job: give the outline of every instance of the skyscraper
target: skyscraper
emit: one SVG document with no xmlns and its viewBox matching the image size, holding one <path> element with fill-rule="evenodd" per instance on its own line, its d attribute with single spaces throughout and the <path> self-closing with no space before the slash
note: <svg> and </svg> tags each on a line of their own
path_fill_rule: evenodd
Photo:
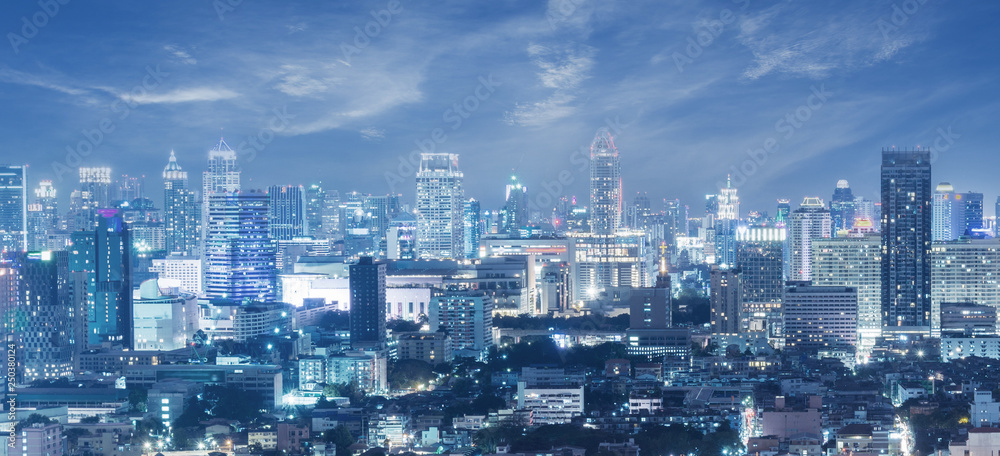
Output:
<svg viewBox="0 0 1000 456">
<path fill-rule="evenodd" d="M 49 236 L 55 233 L 59 228 L 58 202 L 55 189 L 50 180 L 44 180 L 39 182 L 39 187 L 34 190 L 35 198 L 34 203 L 28 206 L 28 250 L 49 250 Z"/>
<path fill-rule="evenodd" d="M 812 246 L 812 283 L 818 286 L 838 286 L 851 287 L 857 290 L 858 347 L 863 351 L 869 351 L 875 344 L 877 338 L 881 336 L 882 323 L 881 310 L 881 238 L 876 232 L 863 235 L 824 239 L 814 239 Z"/>
<path fill-rule="evenodd" d="M 835 286 L 815 286 L 794 284 L 788 287 L 785 293 L 785 316 L 786 348 L 796 350 L 813 350 L 854 348 L 857 343 L 857 290 L 851 287 Z"/>
<path fill-rule="evenodd" d="M 597 133 L 591 146 L 590 169 L 590 229 L 593 234 L 614 234 L 622 224 L 622 186 L 620 158 L 610 133 L 607 129 L 601 128 Z"/>
<path fill-rule="evenodd" d="M 716 335 L 736 335 L 740 333 L 742 305 L 742 291 L 741 274 L 738 269 L 722 269 L 717 266 L 713 266 L 710 272 L 710 297 L 712 333 Z"/>
<path fill-rule="evenodd" d="M 79 349 L 107 342 L 131 349 L 133 324 L 132 313 L 131 249 L 131 233 L 120 216 L 116 215 L 117 210 L 103 208 L 95 231 L 79 231 L 72 233 L 72 244 L 69 258 L 71 271 L 85 275 L 86 297 L 78 293 L 77 304 L 86 306 L 74 314 L 78 321 L 75 325 L 74 340 Z"/>
<path fill-rule="evenodd" d="M 349 271 L 350 303 L 350 341 L 352 349 L 376 348 L 382 348 L 386 341 L 386 264 L 373 261 L 371 257 L 360 257 L 359 263 L 350 266 Z"/>
<path fill-rule="evenodd" d="M 27 204 L 26 181 L 26 167 L 19 165 L 0 165 L 0 251 L 17 252 L 25 251 L 27 247 Z"/>
<path fill-rule="evenodd" d="M 882 300 L 884 333 L 911 332 L 926 334 L 930 331 L 931 317 L 931 270 L 930 259 L 932 220 L 932 192 L 930 150 L 907 151 L 887 150 L 883 149 L 881 170 L 882 232 Z"/>
<path fill-rule="evenodd" d="M 421 157 L 420 166 L 416 176 L 416 204 L 418 224 L 417 240 L 418 258 L 460 258 L 464 255 L 463 234 L 463 213 L 464 205 L 463 174 L 458 168 L 458 154 L 424 153 Z"/>
<path fill-rule="evenodd" d="M 269 237 L 268 210 L 268 196 L 260 191 L 230 193 L 215 193 L 208 196 L 208 218 L 205 224 L 207 232 L 205 243 L 205 289 L 207 297 L 239 300 L 269 301 L 274 299 L 276 284 L 276 243 Z"/>
<path fill-rule="evenodd" d="M 790 200 L 786 199 L 777 199 L 777 209 L 775 219 L 776 224 L 784 226 L 787 225 L 788 220 L 791 211 L 790 206 Z"/>
<path fill-rule="evenodd" d="M 972 236 L 976 236 L 984 227 L 984 194 L 975 192 L 967 192 L 965 198 L 965 210 L 964 229 L 963 233 Z"/>
<path fill-rule="evenodd" d="M 306 232 L 315 238 L 319 239 L 323 239 L 327 238 L 323 222 L 326 194 L 321 184 L 312 184 L 305 189 L 306 211 Z"/>
<path fill-rule="evenodd" d="M 9 277 L 10 285 L 3 283 L 6 292 L 0 292 L 0 309 L 8 309 L 4 313 L 5 321 L 13 326 L 5 326 L 5 333 L 14 337 L 10 342 L 17 344 L 18 382 L 29 382 L 41 379 L 59 379 L 72 374 L 72 350 L 69 337 L 70 293 L 67 252 L 27 252 L 7 253 L 0 263 L 0 275 Z"/>
<path fill-rule="evenodd" d="M 740 214 L 740 204 L 737 189 L 731 186 L 731 180 L 727 179 L 727 187 L 720 190 L 718 197 L 718 207 L 714 224 L 715 263 L 723 267 L 733 267 L 736 261 L 736 237 Z"/>
<path fill-rule="evenodd" d="M 170 253 L 177 253 L 189 255 L 196 255 L 200 244 L 200 234 L 199 223 L 201 219 L 201 212 L 197 203 L 194 192 L 189 188 L 188 173 L 177 164 L 175 153 L 171 151 L 168 163 L 163 172 L 164 188 L 164 222 L 166 250 Z"/>
<path fill-rule="evenodd" d="M 830 203 L 830 212 L 832 224 L 831 233 L 831 237 L 836 237 L 839 231 L 849 231 L 853 226 L 855 215 L 855 199 L 847 180 L 842 180 L 838 181 Z"/>
<path fill-rule="evenodd" d="M 930 256 L 932 284 L 931 297 L 931 331 L 936 337 L 940 332 L 940 313 L 943 303 L 970 303 L 1000 308 L 1000 283 L 996 282 L 1000 274 L 1000 243 L 995 239 L 964 239 L 954 241 L 934 242 Z"/>
<path fill-rule="evenodd" d="M 511 181 L 506 185 L 505 192 L 505 204 L 502 214 L 503 219 L 501 229 L 511 237 L 519 237 L 521 228 L 528 224 L 527 189 L 518 181 L 516 176 L 511 176 Z"/>
<path fill-rule="evenodd" d="M 739 227 L 736 236 L 736 245 L 735 266 L 742 272 L 742 303 L 741 330 L 757 332 L 767 330 L 774 336 L 781 335 L 781 305 L 784 288 L 784 252 L 786 244 L 787 232 L 784 228 L 759 226 Z"/>
<path fill-rule="evenodd" d="M 111 168 L 107 167 L 81 167 L 79 170 L 80 189 L 83 194 L 83 198 L 93 204 L 88 205 L 96 209 L 111 207 Z"/>
<path fill-rule="evenodd" d="M 236 164 L 236 153 L 221 137 L 219 143 L 209 152 L 208 161 L 208 169 L 203 173 L 202 208 L 202 244 L 206 243 L 209 221 L 209 205 L 210 197 L 215 194 L 224 194 L 228 192 L 236 192 L 240 190 L 240 173 Z"/>
<path fill-rule="evenodd" d="M 464 258 L 470 259 L 479 258 L 479 247 L 482 230 L 481 211 L 479 200 L 470 199 L 464 203 L 464 213 L 463 217 L 464 227 L 463 234 L 464 238 Z"/>
<path fill-rule="evenodd" d="M 954 188 L 950 183 L 942 182 L 936 186 L 933 196 L 932 209 L 932 241 L 937 242 L 955 240 L 965 233 L 966 213 L 965 194 L 955 192 Z"/>
<path fill-rule="evenodd" d="M 789 280 L 796 281 L 807 281 L 812 279 L 811 268 L 812 240 L 818 238 L 829 238 L 831 229 L 831 218 L 830 213 L 825 207 L 821 199 L 814 197 L 806 197 L 801 205 L 790 215 L 789 230 L 789 244 L 791 265 L 789 271 L 790 275 Z"/>
<path fill-rule="evenodd" d="M 268 188 L 269 206 L 268 226 L 271 240 L 287 240 L 306 235 L 306 200 L 303 187 L 299 186 L 287 185 L 289 186 L 272 186 Z"/>
</svg>

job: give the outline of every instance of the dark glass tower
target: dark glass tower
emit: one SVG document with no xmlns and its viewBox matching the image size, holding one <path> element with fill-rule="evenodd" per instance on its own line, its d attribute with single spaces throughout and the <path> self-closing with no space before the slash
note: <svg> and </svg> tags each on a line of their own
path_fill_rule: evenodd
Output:
<svg viewBox="0 0 1000 456">
<path fill-rule="evenodd" d="M 268 222 L 269 234 L 273 240 L 290 240 L 294 238 L 303 236 L 307 233 L 306 210 L 306 201 L 303 186 L 272 186 L 268 188 L 269 206 L 269 218 Z"/>
<path fill-rule="evenodd" d="M 201 216 L 200 210 L 194 194 L 188 184 L 188 173 L 177 164 L 175 153 L 171 151 L 169 161 L 163 172 L 164 186 L 164 219 L 166 239 L 166 248 L 169 253 L 179 253 L 193 256 L 197 251 L 200 244 L 200 231 L 199 224 Z"/>
<path fill-rule="evenodd" d="M 855 199 L 847 180 L 838 181 L 830 203 L 830 210 L 832 222 L 832 237 L 836 237 L 838 231 L 852 229 L 855 216 Z"/>
<path fill-rule="evenodd" d="M 965 207 L 964 216 L 964 234 L 972 236 L 976 235 L 976 230 L 981 230 L 984 224 L 983 203 L 983 193 L 970 192 L 965 194 L 964 203 Z"/>
<path fill-rule="evenodd" d="M 372 257 L 361 257 L 358 263 L 350 266 L 349 276 L 350 298 L 350 337 L 351 347 L 355 349 L 364 348 L 382 348 L 386 339 L 386 264 L 373 262 Z"/>
<path fill-rule="evenodd" d="M 0 165 L 0 251 L 19 252 L 24 251 L 27 246 L 27 232 L 26 215 L 27 201 L 25 171 L 25 166 L 19 166 Z"/>
<path fill-rule="evenodd" d="M 926 150 L 910 151 L 883 150 L 881 173 L 882 226 L 881 289 L 884 333 L 928 333 L 930 328 L 931 296 L 931 270 L 929 258 L 932 239 L 932 191 L 930 152 Z"/>
<path fill-rule="evenodd" d="M 70 252 L 70 270 L 86 274 L 87 296 L 85 302 L 86 309 L 75 316 L 82 321 L 75 327 L 80 330 L 78 334 L 86 334 L 85 338 L 75 335 L 76 344 L 98 345 L 107 342 L 129 348 L 134 340 L 133 335 L 131 263 L 131 239 L 130 232 L 120 216 L 115 215 L 116 210 L 101 210 L 96 231 L 80 231 L 72 234 L 72 246 Z"/>
</svg>

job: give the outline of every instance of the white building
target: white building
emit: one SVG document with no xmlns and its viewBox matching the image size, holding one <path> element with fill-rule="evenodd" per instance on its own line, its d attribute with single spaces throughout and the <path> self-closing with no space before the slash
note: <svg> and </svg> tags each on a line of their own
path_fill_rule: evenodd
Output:
<svg viewBox="0 0 1000 456">
<path fill-rule="evenodd" d="M 1000 445 L 1000 429 L 992 427 L 982 427 L 968 430 L 968 439 L 964 442 L 952 441 L 949 446 L 949 454 L 956 456 L 995 456 Z"/>
<path fill-rule="evenodd" d="M 981 391 L 977 390 L 974 394 L 974 400 L 971 406 L 971 411 L 970 425 L 977 427 L 983 427 L 1000 425 L 1000 402 L 994 401 L 993 396 L 991 391 Z"/>
<path fill-rule="evenodd" d="M 936 336 L 940 334 L 940 312 L 942 303 L 970 303 L 1000 308 L 1000 241 L 995 239 L 975 240 L 960 240 L 933 244 L 931 250 L 931 281 L 932 335 Z"/>
<path fill-rule="evenodd" d="M 881 336 L 882 318 L 881 311 L 881 236 L 876 233 L 857 237 L 846 237 L 814 239 L 812 245 L 812 284 L 819 286 L 843 286 L 857 289 L 858 297 L 858 343 L 863 352 L 873 348 L 877 338 Z"/>
<path fill-rule="evenodd" d="M 416 177 L 417 258 L 462 258 L 464 253 L 463 232 L 464 225 L 463 220 L 464 203 L 463 174 L 458 167 L 458 154 L 423 153 Z"/>
<path fill-rule="evenodd" d="M 786 347 L 791 348 L 824 350 L 833 348 L 854 347 L 857 343 L 857 290 L 851 287 L 817 286 L 790 286 L 786 288 L 784 299 L 784 325 L 786 341 Z"/>
<path fill-rule="evenodd" d="M 490 296 L 472 293 L 468 294 L 454 293 L 449 295 L 432 298 L 428 318 L 430 328 L 433 332 L 443 327 L 452 339 L 453 348 L 456 355 L 464 353 L 478 358 L 485 353 L 493 344 L 492 333 L 493 300 Z"/>
<path fill-rule="evenodd" d="M 788 234 L 790 254 L 789 280 L 799 281 L 812 279 L 811 267 L 812 263 L 812 239 L 830 237 L 832 222 L 830 212 L 826 209 L 822 200 L 815 197 L 806 197 L 798 209 L 792 212 L 789 217 L 789 234 Z"/>
<path fill-rule="evenodd" d="M 584 398 L 583 375 L 567 373 L 562 369 L 555 369 L 523 368 L 521 378 L 518 384 L 517 401 L 518 409 L 530 410 L 532 414 L 531 425 L 536 426 L 555 424 L 565 424 L 570 422 L 572 418 L 583 414 Z"/>
<path fill-rule="evenodd" d="M 177 281 L 168 279 L 151 279 L 142 283 L 139 290 L 139 298 L 133 301 L 134 350 L 173 350 L 185 347 L 188 340 L 198 329 L 198 317 L 197 300 L 194 294 L 182 292 Z"/>
<path fill-rule="evenodd" d="M 954 359 L 959 359 L 972 356 L 995 359 L 1000 359 L 1000 337 L 993 336 L 977 337 L 974 336 L 970 337 L 943 337 L 940 341 L 940 354 L 942 361 L 947 362 Z"/>
<path fill-rule="evenodd" d="M 159 278 L 164 279 L 171 279 L 179 281 L 180 285 L 183 290 L 196 295 L 201 296 L 203 291 L 202 284 L 202 263 L 200 259 L 196 257 L 180 256 L 169 256 L 163 259 L 153 259 L 150 272 L 157 273 Z"/>
</svg>

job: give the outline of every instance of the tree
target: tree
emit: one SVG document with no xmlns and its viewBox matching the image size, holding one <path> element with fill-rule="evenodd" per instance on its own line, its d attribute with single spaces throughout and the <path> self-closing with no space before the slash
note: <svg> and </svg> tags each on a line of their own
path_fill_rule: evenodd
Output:
<svg viewBox="0 0 1000 456">
<path fill-rule="evenodd" d="M 351 454 L 349 447 L 355 443 L 355 441 L 349 430 L 344 425 L 340 425 L 335 428 L 328 430 L 323 434 L 324 441 L 336 445 L 336 456 L 350 456 Z"/>
<path fill-rule="evenodd" d="M 98 416 L 89 416 L 80 419 L 80 423 L 87 424 L 93 424 L 100 423 L 100 417 Z"/>
<path fill-rule="evenodd" d="M 128 398 L 130 411 L 137 412 L 147 412 L 148 389 L 142 388 L 132 387 L 127 389 L 129 394 Z"/>
<path fill-rule="evenodd" d="M 394 319 L 387 322 L 387 328 L 395 333 L 406 332 L 415 332 L 420 331 L 421 325 L 412 321 L 401 319 Z"/>
<path fill-rule="evenodd" d="M 20 431 L 19 430 L 25 427 L 30 427 L 37 424 L 47 425 L 56 422 L 41 414 L 33 413 L 23 420 L 16 424 L 16 430 Z"/>
<path fill-rule="evenodd" d="M 390 367 L 388 375 L 388 381 L 391 386 L 396 389 L 408 389 L 415 388 L 420 385 L 424 385 L 437 378 L 431 365 L 421 360 L 408 359 L 395 361 Z"/>
</svg>

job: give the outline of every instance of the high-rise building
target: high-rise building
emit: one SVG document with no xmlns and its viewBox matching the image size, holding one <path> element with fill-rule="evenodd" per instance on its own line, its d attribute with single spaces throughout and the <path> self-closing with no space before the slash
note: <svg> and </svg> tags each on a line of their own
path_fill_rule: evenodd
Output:
<svg viewBox="0 0 1000 456">
<path fill-rule="evenodd" d="M 933 194 L 932 213 L 932 241 L 936 242 L 956 240 L 965 233 L 965 207 L 964 194 L 955 192 L 953 186 L 946 181 L 937 185 Z"/>
<path fill-rule="evenodd" d="M 501 229 L 510 236 L 514 237 L 518 237 L 521 229 L 528 224 L 528 206 L 527 189 L 518 181 L 516 176 L 511 176 L 511 181 L 505 186 L 505 205 L 502 212 L 502 219 Z"/>
<path fill-rule="evenodd" d="M 0 165 L 0 252 L 22 252 L 26 250 L 28 245 L 26 167 L 21 165 Z"/>
<path fill-rule="evenodd" d="M 848 231 L 852 229 L 855 217 L 855 198 L 849 186 L 848 181 L 843 179 L 838 181 L 830 203 L 830 212 L 832 225 L 831 229 L 833 238 L 837 236 L 840 231 Z"/>
<path fill-rule="evenodd" d="M 713 266 L 710 272 L 710 297 L 712 334 L 717 335 L 736 335 L 740 334 L 742 304 L 742 289 L 741 272 L 737 269 L 723 269 L 717 266 Z"/>
<path fill-rule="evenodd" d="M 984 223 L 984 194 L 975 192 L 967 192 L 965 195 L 965 210 L 964 229 L 963 234 L 967 234 L 971 236 L 977 236 L 983 233 Z"/>
<path fill-rule="evenodd" d="M 614 234 L 622 224 L 622 183 L 620 158 L 610 133 L 607 129 L 601 128 L 597 133 L 591 145 L 590 168 L 590 229 L 592 233 L 601 235 Z"/>
<path fill-rule="evenodd" d="M 787 226 L 791 211 L 790 200 L 786 199 L 778 199 L 775 220 L 776 225 L 783 226 Z"/>
<path fill-rule="evenodd" d="M 442 296 L 433 297 L 429 306 L 428 319 L 429 325 L 432 330 L 442 330 L 451 337 L 456 356 L 470 356 L 479 358 L 487 352 L 492 345 L 493 313 L 494 302 L 492 297 L 482 292 L 447 292 Z"/>
<path fill-rule="evenodd" d="M 933 244 L 930 255 L 931 271 L 931 331 L 936 337 L 940 331 L 940 314 L 943 303 L 968 303 L 988 306 L 1000 309 L 1000 283 L 997 278 L 1000 277 L 1000 242 L 995 239 L 964 239 Z"/>
<path fill-rule="evenodd" d="M 821 199 L 814 197 L 806 197 L 801 205 L 790 216 L 789 225 L 790 273 L 789 280 L 796 281 L 806 281 L 811 280 L 811 268 L 812 240 L 819 238 L 829 238 L 831 234 L 831 219 L 830 212 L 825 208 Z"/>
<path fill-rule="evenodd" d="M 312 184 L 305 189 L 306 219 L 306 232 L 315 238 L 319 239 L 323 239 L 327 238 L 323 222 L 323 218 L 325 210 L 326 194 L 321 185 L 322 184 Z"/>
<path fill-rule="evenodd" d="M 675 239 L 680 236 L 688 236 L 688 210 L 687 206 L 682 205 L 678 199 L 673 200 L 664 200 L 664 239 L 672 248 L 675 244 Z"/>
<path fill-rule="evenodd" d="M 882 321 L 881 310 L 881 236 L 876 233 L 871 233 L 863 235 L 814 240 L 812 246 L 812 284 L 819 286 L 838 286 L 856 288 L 857 294 L 858 344 L 861 351 L 869 351 L 875 344 L 877 338 L 881 336 Z"/>
<path fill-rule="evenodd" d="M 326 190 L 323 200 L 322 217 L 323 237 L 329 239 L 333 238 L 341 233 L 340 228 L 340 198 L 339 191 L 335 190 Z"/>
<path fill-rule="evenodd" d="M 390 221 L 402 210 L 399 199 L 400 195 L 396 194 L 390 194 L 388 195 L 368 195 L 363 198 L 363 206 L 368 223 L 369 232 L 372 237 L 374 245 L 378 246 L 385 238 Z"/>
<path fill-rule="evenodd" d="M 168 163 L 163 172 L 164 188 L 164 227 L 166 250 L 171 253 L 177 253 L 187 255 L 197 255 L 200 244 L 200 228 L 201 212 L 196 200 L 196 195 L 189 186 L 188 173 L 178 165 L 174 151 L 171 151 Z"/>
<path fill-rule="evenodd" d="M 458 154 L 424 153 L 421 157 L 420 166 L 416 176 L 416 204 L 418 225 L 417 240 L 418 257 L 430 259 L 435 258 L 461 258 L 464 253 L 463 233 L 464 229 L 463 216 L 464 203 L 463 174 L 458 168 Z"/>
<path fill-rule="evenodd" d="M 481 210 L 479 201 L 473 198 L 464 203 L 463 226 L 463 258 L 470 259 L 479 258 L 479 247 L 482 230 Z"/>
<path fill-rule="evenodd" d="M 386 342 L 386 264 L 373 261 L 372 257 L 361 257 L 358 263 L 350 266 L 349 276 L 350 298 L 350 341 L 352 349 L 360 349 L 383 348 Z"/>
<path fill-rule="evenodd" d="M 720 190 L 719 196 L 717 194 L 718 207 L 714 222 L 714 241 L 715 263 L 724 268 L 734 267 L 736 260 L 736 238 L 740 215 L 740 207 L 737 189 L 731 186 L 731 180 L 727 179 L 727 187 Z"/>
<path fill-rule="evenodd" d="M 602 299 L 604 293 L 613 288 L 644 287 L 652 284 L 652 275 L 655 270 L 652 257 L 648 252 L 645 240 L 641 232 L 621 232 L 613 235 L 601 235 L 585 233 L 576 233 L 571 236 L 573 241 L 571 253 L 572 275 L 572 283 L 574 291 L 574 300 L 591 301 Z"/>
<path fill-rule="evenodd" d="M 102 209 L 96 231 L 79 231 L 72 233 L 72 244 L 69 256 L 70 271 L 81 274 L 85 281 L 86 295 L 79 293 L 74 305 L 87 306 L 77 310 L 76 317 L 78 321 L 74 326 L 75 345 L 80 349 L 105 343 L 130 348 L 133 341 L 131 258 L 131 233 L 116 210 Z"/>
<path fill-rule="evenodd" d="M 4 309 L 5 333 L 13 337 L 7 342 L 16 344 L 18 367 L 16 371 L 18 382 L 30 382 L 41 379 L 59 379 L 72 374 L 72 350 L 70 342 L 70 289 L 67 252 L 9 252 L 0 262 L 0 273 L 10 282 L 4 282 L 4 292 L 0 292 L 0 308 Z"/>
<path fill-rule="evenodd" d="M 260 190 L 230 193 L 214 193 L 208 196 L 208 217 L 205 224 L 207 232 L 205 243 L 205 292 L 209 298 L 240 300 L 270 301 L 274 299 L 276 290 L 276 244 L 269 236 L 268 210 L 268 196 Z"/>
<path fill-rule="evenodd" d="M 881 171 L 882 237 L 882 285 L 883 333 L 912 333 L 928 334 L 931 323 L 931 265 L 930 258 L 932 227 L 932 206 L 931 155 L 929 150 L 905 151 L 883 150 Z"/>
<path fill-rule="evenodd" d="M 784 287 L 784 252 L 786 248 L 787 236 L 785 228 L 776 227 L 755 226 L 739 228 L 736 234 L 736 249 L 735 266 L 742 272 L 742 303 L 741 332 L 758 332 L 767 330 L 772 335 L 776 337 L 781 334 L 781 304 Z"/>
<path fill-rule="evenodd" d="M 829 286 L 812 286 L 807 283 L 789 285 L 785 293 L 784 303 L 786 346 L 789 349 L 811 350 L 840 349 L 857 346 L 857 290 L 851 287 Z"/>
<path fill-rule="evenodd" d="M 92 203 L 90 206 L 98 209 L 111 207 L 111 196 L 112 170 L 108 167 L 80 167 L 79 174 L 80 189 L 83 194 L 84 199 L 88 200 Z"/>
<path fill-rule="evenodd" d="M 63 250 L 60 245 L 51 246 L 50 241 L 60 229 L 60 219 L 58 211 L 58 202 L 55 189 L 50 180 L 44 180 L 39 182 L 39 187 L 34 190 L 35 196 L 35 203 L 28 206 L 28 250 Z"/>
<path fill-rule="evenodd" d="M 273 240 L 290 240 L 307 234 L 306 213 L 306 201 L 303 186 L 272 186 L 268 189 L 269 205 L 268 225 L 270 236 Z"/>
<path fill-rule="evenodd" d="M 411 214 L 407 212 L 401 212 L 390 222 L 386 237 L 386 258 L 394 260 L 405 259 L 416 259 L 416 245 L 417 219 Z"/>
<path fill-rule="evenodd" d="M 202 285 L 202 261 L 198 258 L 187 256 L 168 256 L 165 258 L 151 260 L 150 272 L 156 274 L 157 278 L 170 280 L 179 284 L 178 288 L 183 292 L 190 293 L 200 296 L 203 290 Z"/>
<path fill-rule="evenodd" d="M 240 172 L 236 164 L 237 154 L 221 137 L 219 142 L 208 154 L 208 168 L 203 174 L 202 184 L 203 190 L 201 195 L 202 201 L 202 244 L 207 243 L 209 219 L 209 203 L 211 195 L 235 192 L 240 191 Z"/>
<path fill-rule="evenodd" d="M 140 200 L 145 198 L 144 192 L 145 184 L 145 176 L 131 177 L 127 175 L 123 175 L 119 180 L 114 183 L 110 200 L 113 206 L 122 203 L 131 203 L 136 200 Z"/>
</svg>

